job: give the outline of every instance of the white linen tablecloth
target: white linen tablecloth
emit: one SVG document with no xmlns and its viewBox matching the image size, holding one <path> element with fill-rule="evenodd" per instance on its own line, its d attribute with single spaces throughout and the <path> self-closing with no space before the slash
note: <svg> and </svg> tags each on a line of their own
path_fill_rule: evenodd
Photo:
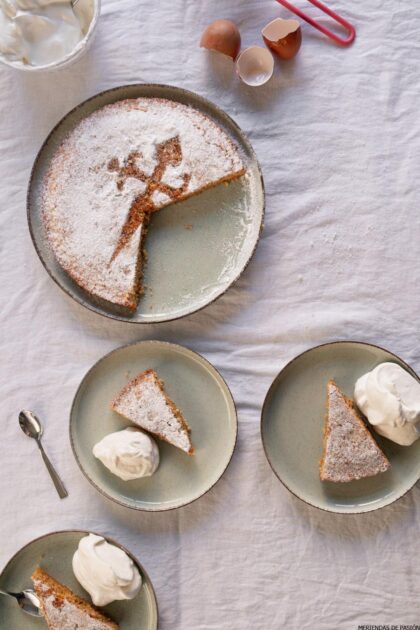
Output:
<svg viewBox="0 0 420 630">
<path fill-rule="evenodd" d="M 241 85 L 227 62 L 212 60 L 198 45 L 201 30 L 216 17 L 234 18 L 241 29 L 244 46 L 261 44 L 260 30 L 271 18 L 288 13 L 272 0 L 188 1 L 105 0 L 94 46 L 79 63 L 57 74 L 31 75 L 0 68 L 1 369 L 2 423 L 0 489 L 0 565 L 31 538 L 56 529 L 87 528 L 113 536 L 135 553 L 150 573 L 159 600 L 161 630 L 356 630 L 359 624 L 420 624 L 420 533 L 420 493 L 417 487 L 393 506 L 363 516 L 342 516 L 320 512 L 292 497 L 273 475 L 264 456 L 259 433 L 260 411 L 267 389 L 280 368 L 299 352 L 319 343 L 340 338 L 378 342 L 420 370 L 419 318 L 420 158 L 420 13 L 417 0 L 329 0 L 329 4 L 356 24 L 358 35 L 352 48 L 339 49 L 305 24 L 302 50 L 294 62 L 276 64 L 274 79 L 260 90 Z M 255 256 L 240 281 L 212 306 L 186 319 L 162 325 L 125 325 L 94 315 L 73 302 L 53 284 L 37 258 L 28 233 L 25 206 L 26 188 L 32 162 L 47 133 L 70 108 L 101 90 L 132 82 L 164 82 L 196 91 L 224 108 L 248 134 L 262 165 L 267 191 L 266 227 Z M 239 409 L 239 442 L 229 469 L 213 490 L 194 504 L 170 513 L 147 514 L 128 511 L 102 498 L 81 475 L 72 455 L 67 433 L 71 400 L 83 375 L 100 356 L 124 343 L 151 338 L 179 342 L 203 354 L 219 369 L 230 386 Z M 45 446 L 71 493 L 65 501 L 59 501 L 34 444 L 21 433 L 16 418 L 22 406 L 36 410 L 45 422 Z"/>
</svg>

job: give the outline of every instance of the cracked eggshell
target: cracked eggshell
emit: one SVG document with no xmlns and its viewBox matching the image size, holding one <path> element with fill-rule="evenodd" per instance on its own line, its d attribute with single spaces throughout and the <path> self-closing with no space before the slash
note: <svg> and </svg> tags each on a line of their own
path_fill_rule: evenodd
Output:
<svg viewBox="0 0 420 630">
<path fill-rule="evenodd" d="M 251 86 L 260 86 L 266 83 L 272 76 L 274 68 L 274 60 L 272 55 L 267 49 L 257 46 L 253 46 L 244 50 L 239 56 L 236 62 L 236 71 L 244 83 Z"/>
<path fill-rule="evenodd" d="M 287 19 L 277 18 L 265 26 L 262 32 L 263 39 L 267 46 L 281 58 L 285 60 L 293 59 L 300 49 L 302 38 L 302 34 L 300 25 L 298 21 L 293 19 Z"/>
<path fill-rule="evenodd" d="M 241 38 L 239 30 L 231 20 L 221 19 L 212 23 L 206 28 L 201 37 L 200 46 L 204 48 L 218 52 L 230 57 L 235 60 L 239 52 L 241 43 Z"/>
</svg>

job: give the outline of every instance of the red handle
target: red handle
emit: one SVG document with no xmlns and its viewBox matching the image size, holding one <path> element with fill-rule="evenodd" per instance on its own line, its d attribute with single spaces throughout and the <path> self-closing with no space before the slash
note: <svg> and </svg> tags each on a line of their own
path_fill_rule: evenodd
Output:
<svg viewBox="0 0 420 630">
<path fill-rule="evenodd" d="M 315 28 L 340 45 L 347 46 L 351 44 L 354 40 L 356 35 L 355 28 L 346 20 L 318 0 L 307 0 L 312 4 L 328 15 L 347 30 L 349 34 L 347 37 L 341 37 L 315 20 L 295 6 L 286 0 L 276 0 L 286 8 L 310 24 Z"/>
</svg>

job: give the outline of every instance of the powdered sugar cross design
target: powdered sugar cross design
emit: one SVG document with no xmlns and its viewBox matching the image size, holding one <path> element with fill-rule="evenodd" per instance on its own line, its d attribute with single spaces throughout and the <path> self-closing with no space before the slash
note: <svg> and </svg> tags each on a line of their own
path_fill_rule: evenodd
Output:
<svg viewBox="0 0 420 630">
<path fill-rule="evenodd" d="M 179 137 L 177 136 L 157 145 L 155 153 L 156 165 L 151 175 L 147 175 L 137 167 L 136 160 L 142 156 L 138 151 L 132 151 L 121 167 L 118 158 L 112 158 L 108 164 L 108 170 L 118 174 L 117 185 L 118 190 L 122 190 L 128 178 L 134 178 L 146 183 L 145 191 L 136 196 L 132 203 L 117 244 L 110 261 L 113 261 L 129 242 L 132 236 L 150 213 L 156 210 L 152 197 L 155 191 L 160 191 L 171 199 L 175 199 L 187 190 L 191 175 L 183 174 L 182 178 L 183 182 L 180 187 L 174 188 L 161 182 L 167 166 L 178 166 L 182 160 L 182 152 Z"/>
</svg>

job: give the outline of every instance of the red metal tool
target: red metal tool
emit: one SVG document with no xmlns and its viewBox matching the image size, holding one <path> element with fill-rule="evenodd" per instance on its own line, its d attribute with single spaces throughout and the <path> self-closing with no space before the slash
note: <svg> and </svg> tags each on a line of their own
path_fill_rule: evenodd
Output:
<svg viewBox="0 0 420 630">
<path fill-rule="evenodd" d="M 307 22 L 341 46 L 348 46 L 354 41 L 356 34 L 355 27 L 346 20 L 318 0 L 307 0 L 312 4 L 318 8 L 342 26 L 348 33 L 348 37 L 342 37 L 336 34 L 329 29 L 318 22 L 287 0 L 276 0 L 283 6 Z"/>
</svg>

